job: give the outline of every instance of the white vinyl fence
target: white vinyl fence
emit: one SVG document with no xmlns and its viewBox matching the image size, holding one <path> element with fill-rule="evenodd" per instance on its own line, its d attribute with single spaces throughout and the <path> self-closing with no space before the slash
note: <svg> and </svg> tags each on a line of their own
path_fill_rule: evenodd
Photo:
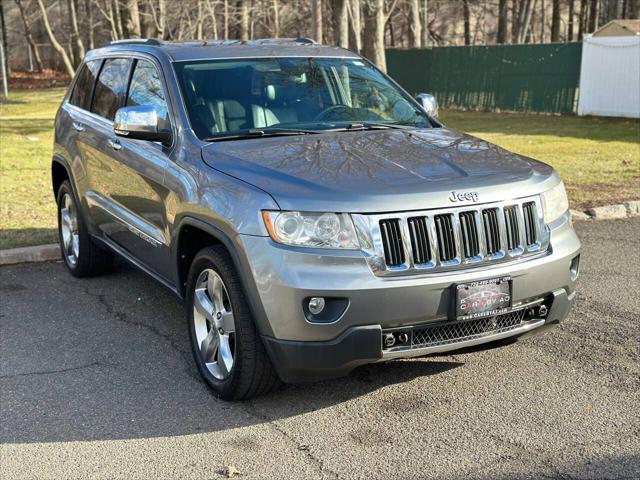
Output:
<svg viewBox="0 0 640 480">
<path fill-rule="evenodd" d="M 583 41 L 579 94 L 578 115 L 595 115 L 640 118 L 640 36 L 616 37 L 586 37 Z"/>
</svg>

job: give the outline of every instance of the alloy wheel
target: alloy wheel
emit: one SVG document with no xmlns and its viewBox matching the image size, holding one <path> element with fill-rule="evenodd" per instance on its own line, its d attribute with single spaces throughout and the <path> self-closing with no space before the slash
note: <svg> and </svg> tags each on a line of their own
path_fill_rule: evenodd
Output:
<svg viewBox="0 0 640 480">
<path fill-rule="evenodd" d="M 78 223 L 77 210 L 73 200 L 69 193 L 65 193 L 61 201 L 60 214 L 60 223 L 63 249 L 66 260 L 72 267 L 77 264 L 79 256 L 79 240 Z"/>
<path fill-rule="evenodd" d="M 195 335 L 201 358 L 209 372 L 218 380 L 224 380 L 229 377 L 234 364 L 235 342 L 235 328 L 234 317 L 226 286 L 218 273 L 211 269 L 205 269 L 200 273 L 196 282 L 193 298 L 193 318 Z"/>
</svg>

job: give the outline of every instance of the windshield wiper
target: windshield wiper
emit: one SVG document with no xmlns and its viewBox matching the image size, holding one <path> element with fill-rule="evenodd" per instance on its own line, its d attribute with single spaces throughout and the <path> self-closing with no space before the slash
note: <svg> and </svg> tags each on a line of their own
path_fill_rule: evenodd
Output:
<svg viewBox="0 0 640 480">
<path fill-rule="evenodd" d="M 317 134 L 322 132 L 315 130 L 311 130 L 287 128 L 265 128 L 263 129 L 249 129 L 236 134 L 214 136 L 205 138 L 204 141 L 212 142 L 230 140 L 250 138 L 256 138 L 276 136 L 298 135 Z"/>
<path fill-rule="evenodd" d="M 359 122 L 355 123 L 352 123 L 345 127 L 336 128 L 330 131 L 356 131 L 376 129 L 405 129 L 410 127 L 404 125 L 398 124 L 378 122 Z"/>
</svg>

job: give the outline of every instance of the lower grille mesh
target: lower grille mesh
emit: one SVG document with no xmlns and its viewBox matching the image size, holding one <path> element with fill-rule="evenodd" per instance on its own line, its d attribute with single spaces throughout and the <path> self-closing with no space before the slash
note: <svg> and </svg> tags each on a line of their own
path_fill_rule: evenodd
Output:
<svg viewBox="0 0 640 480">
<path fill-rule="evenodd" d="M 524 318 L 525 309 L 519 310 L 496 316 L 460 322 L 451 322 L 416 328 L 412 330 L 411 348 L 422 348 L 431 346 L 444 345 L 469 340 L 483 336 L 483 335 L 504 332 L 518 327 Z"/>
</svg>

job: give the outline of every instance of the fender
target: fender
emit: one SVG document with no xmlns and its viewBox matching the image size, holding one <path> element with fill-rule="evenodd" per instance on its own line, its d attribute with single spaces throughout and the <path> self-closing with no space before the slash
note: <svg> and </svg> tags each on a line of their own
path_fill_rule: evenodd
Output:
<svg viewBox="0 0 640 480">
<path fill-rule="evenodd" d="M 174 228 L 174 234 L 171 243 L 171 251 L 172 261 L 175 271 L 175 278 L 179 280 L 179 260 L 178 253 L 180 249 L 178 233 L 186 226 L 191 226 L 199 229 L 207 233 L 222 243 L 229 253 L 236 269 L 240 277 L 242 287 L 248 302 L 250 310 L 258 328 L 258 332 L 262 335 L 273 335 L 273 333 L 260 299 L 257 293 L 257 289 L 249 266 L 249 262 L 242 250 L 237 248 L 236 244 L 232 238 L 220 228 L 209 223 L 188 215 L 182 217 Z M 178 285 L 178 290 L 180 298 L 184 300 L 185 297 L 182 285 Z"/>
</svg>

